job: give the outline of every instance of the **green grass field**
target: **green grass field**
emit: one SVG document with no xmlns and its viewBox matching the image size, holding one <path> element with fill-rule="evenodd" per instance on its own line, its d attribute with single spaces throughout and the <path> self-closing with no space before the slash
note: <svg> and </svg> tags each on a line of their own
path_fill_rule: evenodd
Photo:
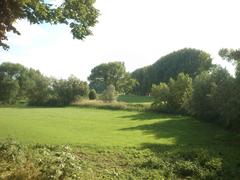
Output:
<svg viewBox="0 0 240 180">
<path fill-rule="evenodd" d="M 205 124 L 189 118 L 180 116 L 170 116 L 151 113 L 146 113 L 122 111 L 101 110 L 93 109 L 69 108 L 0 108 L 0 139 L 12 138 L 24 143 L 70 144 L 77 145 L 113 146 L 140 146 L 147 143 L 152 143 L 169 145 L 180 144 L 209 144 L 216 143 L 216 140 L 230 136 L 231 134 L 221 129 L 209 124 Z"/>
<path fill-rule="evenodd" d="M 68 144 L 75 149 L 73 155 L 80 164 L 82 170 L 79 176 L 83 179 L 176 179 L 184 179 L 188 178 L 199 179 L 219 179 L 223 178 L 238 179 L 240 176 L 240 145 L 239 136 L 212 125 L 195 120 L 191 118 L 182 116 L 164 115 L 152 113 L 135 112 L 115 110 L 105 110 L 86 108 L 71 107 L 61 108 L 53 108 L 10 107 L 6 108 L 0 108 L 0 142 L 12 138 L 25 145 L 32 144 L 50 144 L 49 151 L 47 147 L 38 146 L 27 152 L 25 154 L 18 150 L 17 151 L 20 157 L 26 156 L 27 161 L 16 164 L 16 160 L 0 159 L 0 169 L 3 168 L 0 172 L 0 179 L 5 177 L 10 168 L 12 174 L 16 176 L 31 177 L 34 179 L 35 172 L 39 167 L 38 161 L 40 156 L 45 163 L 41 162 L 41 168 L 49 169 L 54 168 L 54 172 L 63 171 L 59 166 L 49 167 L 46 165 L 55 163 L 54 157 L 56 159 L 62 158 L 67 169 L 68 165 L 65 159 L 66 154 L 63 153 L 59 154 L 62 150 L 57 148 L 53 148 L 52 145 L 64 145 Z M 1 151 L 8 146 L 0 145 L 0 155 L 4 157 L 12 157 L 12 152 L 17 157 L 13 145 L 9 144 L 9 150 Z M 29 161 L 34 165 L 35 169 L 28 168 Z M 47 170 L 42 172 L 49 173 L 53 173 Z M 16 170 L 22 168 L 21 172 Z M 19 149 L 18 145 L 15 149 Z M 49 174 L 45 174 L 47 178 Z M 9 175 L 10 179 L 13 175 Z"/>
</svg>

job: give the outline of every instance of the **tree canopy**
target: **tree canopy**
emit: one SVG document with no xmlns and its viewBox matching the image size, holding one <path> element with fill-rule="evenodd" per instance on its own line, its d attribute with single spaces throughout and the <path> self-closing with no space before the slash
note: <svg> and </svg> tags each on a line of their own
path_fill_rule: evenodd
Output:
<svg viewBox="0 0 240 180">
<path fill-rule="evenodd" d="M 93 3 L 94 5 L 95 0 L 66 0 L 59 6 L 54 6 L 50 4 L 43 0 L 1 0 L 0 3 L 0 45 L 3 49 L 7 50 L 9 47 L 4 41 L 8 40 L 6 33 L 11 32 L 20 35 L 20 32 L 15 28 L 14 24 L 17 20 L 26 19 L 32 24 L 50 23 L 51 24 L 64 24 L 69 25 L 74 38 L 83 39 L 87 36 L 92 34 L 90 27 L 94 26 L 97 22 L 97 18 L 99 14 L 98 10 L 94 8 Z"/>
<path fill-rule="evenodd" d="M 203 71 L 208 70 L 212 65 L 212 60 L 209 54 L 203 51 L 195 49 L 190 49 L 186 48 L 171 53 L 161 58 L 153 64 L 136 70 L 132 74 L 133 77 L 138 80 L 139 84 L 136 88 L 134 88 L 135 93 L 144 95 L 149 93 L 153 84 L 158 84 L 161 82 L 168 82 L 170 78 L 177 78 L 178 74 L 182 72 L 189 75 L 192 78 Z"/>
<path fill-rule="evenodd" d="M 131 78 L 130 74 L 127 72 L 125 66 L 123 62 L 110 62 L 108 63 L 104 63 L 97 66 L 92 69 L 91 72 L 90 77 L 89 75 L 88 79 L 90 82 L 90 87 L 95 89 L 97 92 L 101 92 L 106 89 L 107 86 L 112 85 L 117 89 L 115 90 L 119 92 L 123 92 L 127 93 L 130 92 L 133 87 L 138 83 L 135 79 Z"/>
<path fill-rule="evenodd" d="M 228 49 L 224 48 L 220 50 L 219 53 L 219 54 L 223 59 L 228 61 L 229 62 L 234 63 L 232 64 L 236 65 L 236 76 L 240 82 L 240 49 Z"/>
<path fill-rule="evenodd" d="M 179 73 L 176 79 L 172 79 L 172 78 L 169 80 L 168 84 L 164 83 L 160 83 L 159 85 L 153 85 L 151 90 L 151 94 L 153 95 L 155 99 L 153 105 L 152 103 L 152 108 L 155 110 L 163 112 L 169 112 L 173 113 L 186 112 L 187 105 L 192 93 L 192 80 L 190 76 L 186 74 L 182 73 Z"/>
<path fill-rule="evenodd" d="M 76 100 L 80 96 L 85 96 L 88 94 L 89 90 L 87 82 L 83 82 L 74 76 L 71 76 L 67 79 L 61 79 L 49 78 L 43 75 L 39 70 L 29 69 L 20 64 L 8 63 L 2 63 L 0 66 L 0 103 L 6 103 L 11 104 L 17 101 L 25 100 L 31 105 L 45 105 L 58 106 L 67 105 L 71 103 Z"/>
<path fill-rule="evenodd" d="M 231 62 L 236 61 L 240 62 L 240 49 L 228 49 L 224 48 L 220 50 L 219 53 L 219 54 L 222 58 L 227 60 Z"/>
</svg>

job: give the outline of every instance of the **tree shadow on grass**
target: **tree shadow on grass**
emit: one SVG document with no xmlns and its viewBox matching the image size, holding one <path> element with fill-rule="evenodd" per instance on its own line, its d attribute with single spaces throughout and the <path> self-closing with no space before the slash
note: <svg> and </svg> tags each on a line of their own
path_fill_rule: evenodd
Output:
<svg viewBox="0 0 240 180">
<path fill-rule="evenodd" d="M 153 119 L 157 120 L 150 124 L 142 124 L 137 126 L 120 129 L 122 131 L 142 131 L 143 134 L 148 135 L 152 135 L 161 142 L 161 140 L 169 138 L 174 138 L 176 144 L 181 145 L 189 145 L 193 144 L 197 145 L 204 145 L 222 143 L 228 143 L 230 138 L 233 134 L 217 127 L 212 124 L 206 123 L 201 122 L 189 117 L 179 116 L 160 115 L 156 114 L 146 113 L 139 113 L 134 115 L 128 116 L 123 116 L 120 118 L 127 118 L 133 120 L 153 120 Z"/>
<path fill-rule="evenodd" d="M 124 116 L 119 117 L 121 118 L 125 118 L 136 121 L 145 121 L 154 120 L 153 124 L 149 124 L 149 123 L 131 127 L 120 129 L 122 131 L 141 131 L 147 135 L 152 135 L 156 138 L 154 139 L 174 138 L 176 143 L 174 144 L 184 146 L 188 145 L 207 146 L 215 145 L 232 146 L 238 146 L 240 150 L 240 136 L 213 124 L 197 120 L 191 117 L 187 116 L 167 114 L 160 114 L 149 112 L 138 112 L 140 113 Z"/>
<path fill-rule="evenodd" d="M 153 143 L 142 143 L 139 148 L 141 150 L 149 150 L 155 155 L 151 156 L 148 156 L 142 161 L 135 165 L 137 167 L 147 169 L 157 169 L 167 174 L 170 172 L 176 173 L 177 177 L 181 179 L 182 178 L 193 177 L 193 179 L 227 179 L 225 178 L 235 179 L 240 176 L 240 144 L 238 143 L 239 139 L 237 135 L 222 129 L 212 124 L 204 123 L 189 117 L 179 116 L 173 116 L 153 114 L 140 113 L 134 115 L 122 117 L 134 120 L 145 121 L 148 123 L 126 128 L 118 129 L 121 131 L 141 131 L 145 135 L 151 135 L 159 142 Z M 168 144 L 169 139 L 174 139 L 174 143 Z M 152 123 L 147 122 L 149 120 L 154 120 Z"/>
<path fill-rule="evenodd" d="M 165 114 L 161 114 L 150 112 L 142 112 L 140 113 L 139 113 L 132 115 L 128 115 L 118 117 L 120 118 L 127 118 L 133 120 L 150 120 L 157 119 L 161 120 L 168 119 L 177 119 L 186 118 L 185 116 L 179 115 Z"/>
</svg>

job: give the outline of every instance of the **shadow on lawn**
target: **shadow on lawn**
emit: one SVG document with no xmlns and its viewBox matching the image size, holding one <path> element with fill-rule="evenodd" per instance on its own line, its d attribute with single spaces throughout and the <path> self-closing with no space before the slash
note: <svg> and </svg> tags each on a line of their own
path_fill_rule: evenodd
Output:
<svg viewBox="0 0 240 180">
<path fill-rule="evenodd" d="M 152 124 L 147 123 L 132 127 L 120 129 L 122 131 L 142 131 L 143 134 L 148 135 L 152 135 L 160 142 L 156 143 L 143 143 L 140 147 L 141 150 L 149 150 L 156 155 L 150 158 L 146 157 L 144 161 L 135 165 L 138 167 L 163 170 L 165 167 L 169 172 L 168 166 L 172 168 L 173 172 L 177 173 L 180 178 L 193 177 L 200 179 L 235 179 L 240 176 L 240 144 L 238 143 L 239 137 L 232 133 L 224 130 L 211 124 L 201 122 L 189 117 L 179 116 L 173 116 L 153 114 L 140 113 L 130 116 L 121 117 L 133 120 L 147 121 L 155 119 Z M 175 140 L 175 144 L 164 144 L 169 138 L 173 138 Z M 200 176 L 201 172 L 204 174 Z"/>
<path fill-rule="evenodd" d="M 142 113 L 138 113 L 133 115 L 120 116 L 119 118 L 127 118 L 133 120 L 148 120 L 157 119 L 161 120 L 168 119 L 178 119 L 185 118 L 184 116 L 180 115 L 163 114 L 161 114 L 150 112 L 146 112 Z"/>
<path fill-rule="evenodd" d="M 159 114 L 151 113 L 139 113 L 134 115 L 126 116 L 121 116 L 121 118 L 127 118 L 133 120 L 147 121 L 148 120 L 157 120 L 150 124 L 142 124 L 137 126 L 120 129 L 122 131 L 140 131 L 144 132 L 142 133 L 148 135 L 153 135 L 155 138 L 160 140 L 168 138 L 174 138 L 176 145 L 198 145 L 202 146 L 203 145 L 224 144 L 231 145 L 232 141 L 236 141 L 235 135 L 231 133 L 209 123 L 204 123 L 194 119 L 190 117 Z"/>
</svg>

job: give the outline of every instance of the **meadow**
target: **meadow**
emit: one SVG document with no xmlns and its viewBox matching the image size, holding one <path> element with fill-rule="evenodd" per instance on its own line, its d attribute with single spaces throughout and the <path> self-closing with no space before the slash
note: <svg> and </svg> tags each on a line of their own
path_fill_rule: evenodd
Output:
<svg viewBox="0 0 240 180">
<path fill-rule="evenodd" d="M 201 144 L 216 144 L 216 139 L 218 141 L 231 135 L 232 134 L 210 124 L 205 124 L 191 118 L 182 116 L 166 115 L 151 113 L 135 112 L 123 111 L 103 110 L 87 108 L 68 107 L 64 108 L 26 108 L 0 108 L 1 119 L 0 120 L 1 128 L 0 137 L 1 139 L 12 138 L 24 143 L 63 144 L 79 145 L 110 146 L 129 146 L 140 146 L 144 144 L 151 143 L 167 145 L 185 145 L 192 144 L 196 145 Z"/>
<path fill-rule="evenodd" d="M 157 114 L 148 112 L 144 112 L 113 110 L 106 110 L 90 108 L 69 107 L 53 108 L 13 107 L 0 108 L 0 139 L 2 143 L 7 139 L 13 139 L 20 143 L 17 147 L 26 146 L 35 151 L 42 152 L 42 145 L 48 155 L 62 147 L 68 145 L 73 149 L 73 154 L 76 158 L 75 162 L 81 162 L 82 173 L 78 176 L 84 179 L 109 179 L 114 178 L 119 179 L 133 179 L 137 178 L 158 179 L 183 179 L 188 178 L 199 179 L 210 179 L 231 177 L 231 179 L 238 179 L 240 176 L 240 151 L 239 136 L 230 132 L 224 130 L 212 124 L 206 123 L 184 116 Z M 54 172 L 63 171 L 58 169 L 58 166 L 54 166 Z M 0 144 L 0 150 L 8 147 Z M 28 170 L 26 174 L 34 175 L 34 173 Z M 19 172 L 13 171 L 18 178 Z M 0 159 L 0 167 L 4 160 Z M 54 163 L 48 160 L 46 164 Z M 25 153 L 27 158 L 30 152 Z M 7 160 L 8 166 L 12 163 Z M 35 162 L 34 157 L 30 162 Z M 0 170 L 0 177 L 6 177 L 1 174 Z M 10 150 L 13 147 L 10 142 Z M 35 144 L 39 144 L 36 149 Z"/>
</svg>

